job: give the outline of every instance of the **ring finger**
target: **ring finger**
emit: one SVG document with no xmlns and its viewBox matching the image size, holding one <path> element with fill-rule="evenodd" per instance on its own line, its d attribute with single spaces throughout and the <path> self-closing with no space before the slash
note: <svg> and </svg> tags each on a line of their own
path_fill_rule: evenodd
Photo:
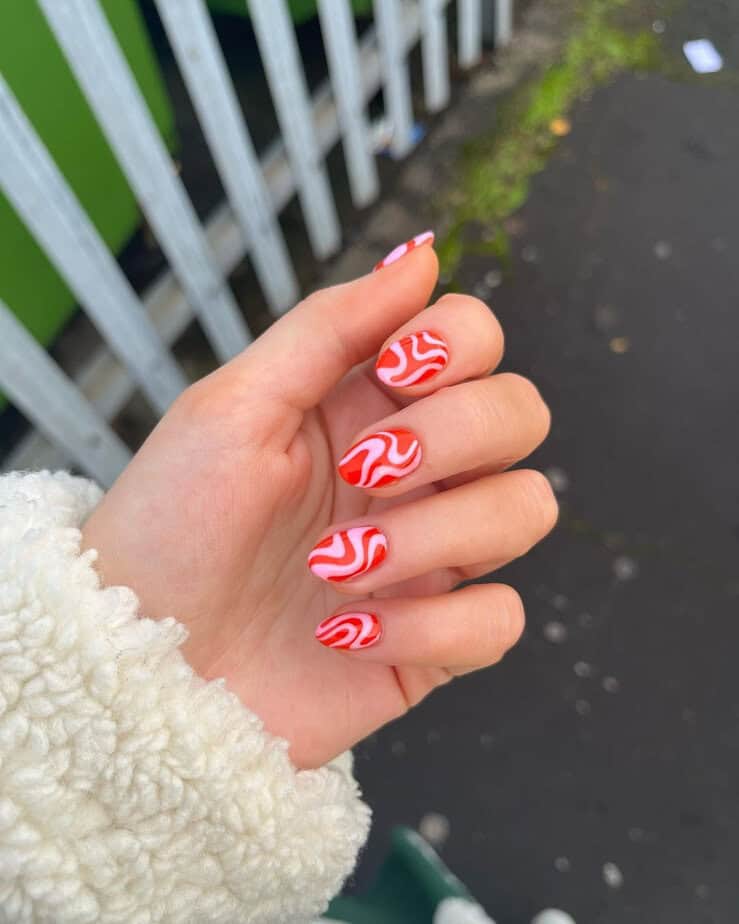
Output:
<svg viewBox="0 0 739 924">
<path fill-rule="evenodd" d="M 518 470 L 482 478 L 469 484 L 382 511 L 336 528 L 316 544 L 308 557 L 308 566 L 315 576 L 348 593 L 369 593 L 442 568 L 460 568 L 491 560 L 504 563 L 525 553 L 551 530 L 557 519 L 557 504 L 547 478 L 535 471 Z"/>
</svg>

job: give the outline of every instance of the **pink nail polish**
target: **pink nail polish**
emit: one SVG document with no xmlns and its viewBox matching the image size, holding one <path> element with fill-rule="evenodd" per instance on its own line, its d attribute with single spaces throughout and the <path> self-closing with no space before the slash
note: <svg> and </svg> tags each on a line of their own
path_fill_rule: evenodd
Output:
<svg viewBox="0 0 739 924">
<path fill-rule="evenodd" d="M 376 488 L 390 485 L 416 470 L 421 462 L 422 452 L 419 440 L 412 432 L 405 429 L 398 428 L 374 433 L 366 437 L 351 447 L 337 465 L 339 473 L 348 484 L 364 488 Z"/>
<path fill-rule="evenodd" d="M 384 560 L 387 554 L 387 537 L 375 526 L 360 526 L 336 532 L 317 544 L 311 552 L 308 559 L 308 567 L 318 577 L 329 582 L 343 582 L 359 576 L 379 566 Z"/>
<path fill-rule="evenodd" d="M 380 261 L 375 266 L 373 271 L 377 271 L 394 263 L 408 253 L 416 248 L 426 244 L 432 244 L 434 240 L 434 231 L 427 230 L 395 248 Z"/>
<path fill-rule="evenodd" d="M 359 650 L 370 647 L 380 641 L 382 634 L 382 628 L 380 620 L 374 613 L 356 612 L 347 612 L 329 617 L 321 622 L 315 630 L 315 635 L 318 641 L 325 647 L 346 650 Z"/>
</svg>

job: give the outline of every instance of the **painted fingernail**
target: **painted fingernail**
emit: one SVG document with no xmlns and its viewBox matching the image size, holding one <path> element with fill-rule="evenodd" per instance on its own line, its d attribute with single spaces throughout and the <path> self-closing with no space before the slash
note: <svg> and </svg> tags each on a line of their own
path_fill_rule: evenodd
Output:
<svg viewBox="0 0 739 924">
<path fill-rule="evenodd" d="M 382 634 L 382 626 L 380 620 L 374 613 L 358 612 L 348 612 L 329 617 L 321 622 L 315 630 L 315 635 L 318 641 L 326 647 L 347 650 L 358 650 L 370 647 L 380 641 Z"/>
<path fill-rule="evenodd" d="M 336 532 L 317 544 L 311 552 L 308 559 L 309 569 L 319 578 L 332 582 L 343 582 L 359 576 L 379 566 L 386 557 L 388 544 L 385 535 L 375 526 L 360 526 Z"/>
<path fill-rule="evenodd" d="M 364 488 L 376 488 L 393 484 L 417 469 L 421 462 L 422 452 L 420 442 L 413 433 L 405 429 L 393 429 L 374 433 L 353 445 L 338 463 L 338 471 L 342 478 L 351 485 Z"/>
<path fill-rule="evenodd" d="M 449 358 L 448 346 L 444 339 L 431 331 L 422 331 L 404 337 L 392 343 L 379 356 L 376 363 L 376 374 L 384 384 L 394 387 L 403 387 L 420 384 L 433 377 L 447 365 Z"/>
<path fill-rule="evenodd" d="M 410 240 L 400 245 L 395 248 L 381 260 L 376 264 L 373 271 L 375 272 L 394 263 L 408 253 L 420 246 L 433 243 L 434 239 L 434 231 L 428 230 L 417 235 Z"/>
</svg>

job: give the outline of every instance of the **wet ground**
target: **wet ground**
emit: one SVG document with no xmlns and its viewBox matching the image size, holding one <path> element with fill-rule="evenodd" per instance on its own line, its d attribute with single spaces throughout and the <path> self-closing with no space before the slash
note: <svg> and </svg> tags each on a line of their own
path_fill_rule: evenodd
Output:
<svg viewBox="0 0 739 924">
<path fill-rule="evenodd" d="M 562 499 L 562 524 L 545 544 L 499 576 L 519 588 L 527 602 L 528 628 L 522 644 L 495 669 L 459 680 L 365 744 L 358 753 L 358 773 L 376 816 L 372 837 L 353 887 L 369 882 L 395 823 L 417 826 L 428 813 L 441 813 L 450 825 L 440 854 L 500 924 L 524 924 L 543 906 L 563 907 L 581 924 L 732 924 L 739 919 L 739 794 L 739 686 L 735 661 L 739 649 L 738 486 L 739 419 L 739 229 L 739 89 L 727 76 L 682 82 L 627 74 L 576 107 L 572 132 L 558 148 L 514 223 L 513 274 L 486 294 L 509 334 L 505 367 L 533 376 L 552 407 L 555 428 L 534 463 L 549 471 Z M 739 63 L 739 12 L 727 3 L 692 4 L 664 18 L 668 45 L 709 35 L 734 67 Z M 485 266 L 469 257 L 458 272 L 464 289 L 485 292 Z"/>
</svg>

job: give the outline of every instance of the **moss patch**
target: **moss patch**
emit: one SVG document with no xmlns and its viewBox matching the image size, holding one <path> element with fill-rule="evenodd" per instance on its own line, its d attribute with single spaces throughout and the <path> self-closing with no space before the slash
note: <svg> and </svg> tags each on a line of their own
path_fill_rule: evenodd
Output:
<svg viewBox="0 0 739 924">
<path fill-rule="evenodd" d="M 496 255 L 504 271 L 509 265 L 509 246 L 502 222 L 526 201 L 532 176 L 541 171 L 558 141 L 557 132 L 575 102 L 592 89 L 622 71 L 655 69 L 663 64 L 657 38 L 650 30 L 629 28 L 629 12 L 640 0 L 581 0 L 577 5 L 574 26 L 557 63 L 517 91 L 500 112 L 493 131 L 476 139 L 467 146 L 462 160 L 459 184 L 454 187 L 454 203 L 446 208 L 453 216 L 451 228 L 437 246 L 443 273 L 451 280 L 465 250 Z M 482 223 L 488 230 L 485 243 L 470 245 L 463 240 L 463 231 L 470 222 Z"/>
</svg>

